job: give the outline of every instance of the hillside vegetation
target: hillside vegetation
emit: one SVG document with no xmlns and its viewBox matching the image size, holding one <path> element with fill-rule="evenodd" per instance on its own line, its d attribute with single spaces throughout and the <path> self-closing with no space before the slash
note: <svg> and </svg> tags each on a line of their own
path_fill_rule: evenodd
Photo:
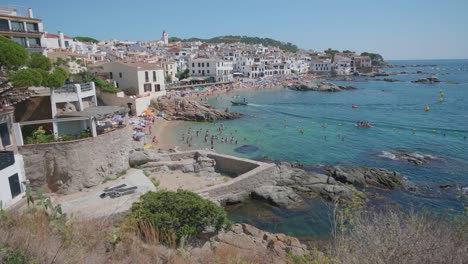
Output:
<svg viewBox="0 0 468 264">
<path fill-rule="evenodd" d="M 297 52 L 299 47 L 289 42 L 284 42 L 276 40 L 269 38 L 251 37 L 245 36 L 238 36 L 228 35 L 226 36 L 219 36 L 208 39 L 196 38 L 192 38 L 184 39 L 176 37 L 173 37 L 168 40 L 171 42 L 175 42 L 179 41 L 184 42 L 190 42 L 199 41 L 207 43 L 234 43 L 238 42 L 248 44 L 261 44 L 265 46 L 272 46 L 280 48 L 284 51 L 293 52 Z"/>
</svg>

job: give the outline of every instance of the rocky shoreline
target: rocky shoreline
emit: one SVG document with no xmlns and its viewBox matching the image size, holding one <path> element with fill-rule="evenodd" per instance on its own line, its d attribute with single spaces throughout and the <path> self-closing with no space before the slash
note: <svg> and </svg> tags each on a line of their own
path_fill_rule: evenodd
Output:
<svg viewBox="0 0 468 264">
<path fill-rule="evenodd" d="M 165 118 L 169 120 L 197 121 L 202 122 L 204 121 L 209 122 L 213 122 L 219 120 L 223 120 L 239 118 L 241 117 L 241 113 L 231 112 L 228 109 L 222 110 L 217 109 L 207 103 L 206 103 L 183 97 L 175 96 L 164 96 L 152 101 L 150 106 L 158 112 L 164 113 Z"/>
<path fill-rule="evenodd" d="M 299 91 L 307 91 L 328 92 L 339 92 L 345 90 L 354 90 L 358 89 L 358 88 L 351 86 L 339 86 L 329 82 L 313 82 L 309 81 L 307 82 L 302 82 L 290 87 L 289 88 L 289 89 Z"/>
</svg>

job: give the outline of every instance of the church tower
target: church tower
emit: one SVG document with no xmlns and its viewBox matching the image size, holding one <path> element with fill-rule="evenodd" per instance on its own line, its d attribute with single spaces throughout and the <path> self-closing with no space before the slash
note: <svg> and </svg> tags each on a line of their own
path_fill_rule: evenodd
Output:
<svg viewBox="0 0 468 264">
<path fill-rule="evenodd" d="M 164 45 L 168 45 L 169 43 L 168 39 L 168 35 L 166 31 L 163 31 L 162 36 L 162 40 L 164 44 Z"/>
</svg>

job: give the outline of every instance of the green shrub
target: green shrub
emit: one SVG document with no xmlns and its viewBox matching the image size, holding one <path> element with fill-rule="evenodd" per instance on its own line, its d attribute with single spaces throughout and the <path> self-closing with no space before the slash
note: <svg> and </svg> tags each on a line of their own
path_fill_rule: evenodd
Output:
<svg viewBox="0 0 468 264">
<path fill-rule="evenodd" d="M 0 263 L 9 264 L 25 264 L 32 263 L 34 262 L 30 261 L 28 257 L 21 252 L 13 250 L 9 248 L 7 248 L 6 252 L 1 260 L 3 261 Z"/>
<path fill-rule="evenodd" d="M 166 234 L 170 233 L 175 234 L 177 241 L 180 241 L 182 237 L 189 238 L 199 233 L 207 227 L 212 227 L 218 230 L 229 225 L 229 222 L 223 209 L 212 202 L 204 199 L 192 192 L 183 190 L 179 190 L 176 192 L 170 191 L 148 192 L 140 197 L 140 202 L 133 204 L 131 218 L 137 222 L 138 226 L 151 226 L 160 232 Z"/>
</svg>

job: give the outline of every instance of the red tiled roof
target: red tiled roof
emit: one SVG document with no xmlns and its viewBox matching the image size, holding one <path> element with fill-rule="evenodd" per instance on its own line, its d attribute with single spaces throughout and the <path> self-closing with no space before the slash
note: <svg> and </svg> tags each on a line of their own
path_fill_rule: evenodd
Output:
<svg viewBox="0 0 468 264">
<path fill-rule="evenodd" d="M 59 38 L 59 35 L 57 34 L 53 34 L 47 33 L 45 37 L 46 38 Z M 71 37 L 64 35 L 64 38 L 67 39 L 72 39 Z"/>
</svg>

